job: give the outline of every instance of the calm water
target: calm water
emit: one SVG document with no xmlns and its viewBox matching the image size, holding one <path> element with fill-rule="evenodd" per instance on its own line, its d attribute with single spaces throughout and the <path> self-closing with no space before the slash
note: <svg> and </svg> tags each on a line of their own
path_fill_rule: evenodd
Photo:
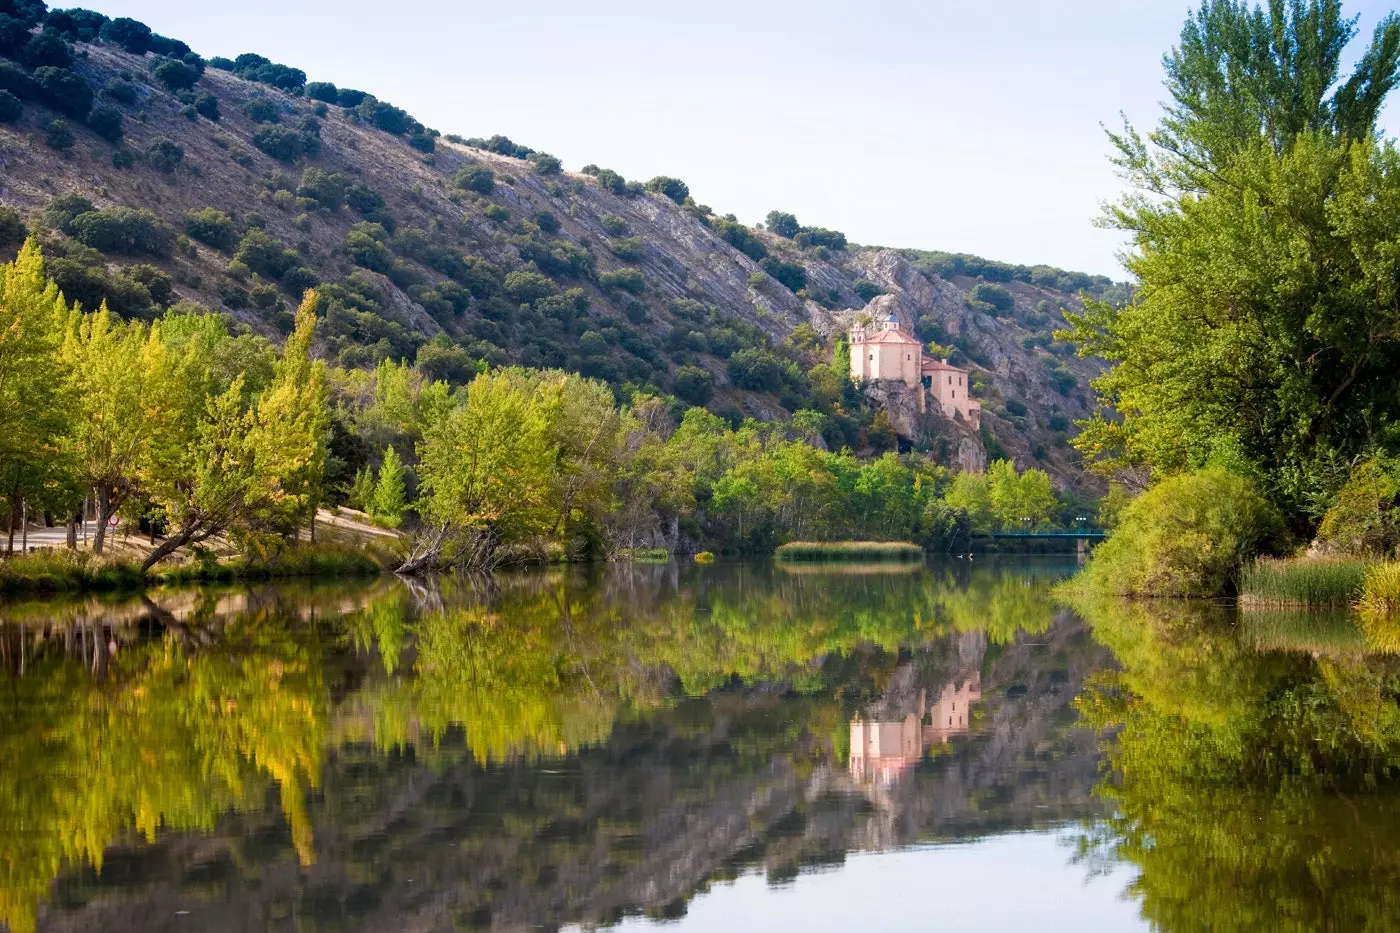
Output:
<svg viewBox="0 0 1400 933">
<path fill-rule="evenodd" d="M 1218 606 L 1055 605 L 1048 590 L 1073 564 L 1023 562 L 791 572 L 766 566 L 637 567 L 407 586 L 399 582 L 172 591 L 135 599 L 0 603 L 0 928 L 60 931 L 410 931 L 595 929 L 712 931 L 779 930 L 1400 930 L 1400 809 L 1391 772 L 1400 761 L 1400 631 L 1343 617 L 1270 612 L 1239 617 Z"/>
</svg>

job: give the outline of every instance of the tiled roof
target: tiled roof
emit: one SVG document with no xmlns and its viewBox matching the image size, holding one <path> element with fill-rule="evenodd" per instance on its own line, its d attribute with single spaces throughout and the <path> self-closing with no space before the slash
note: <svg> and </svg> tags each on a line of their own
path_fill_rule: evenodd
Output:
<svg viewBox="0 0 1400 933">
<path fill-rule="evenodd" d="M 882 330 L 873 335 L 867 336 L 859 343 L 868 344 L 893 344 L 921 346 L 920 342 L 898 330 Z"/>
<path fill-rule="evenodd" d="M 924 357 L 922 361 L 921 372 L 939 372 L 946 371 L 950 372 L 967 373 L 967 371 L 931 357 Z"/>
</svg>

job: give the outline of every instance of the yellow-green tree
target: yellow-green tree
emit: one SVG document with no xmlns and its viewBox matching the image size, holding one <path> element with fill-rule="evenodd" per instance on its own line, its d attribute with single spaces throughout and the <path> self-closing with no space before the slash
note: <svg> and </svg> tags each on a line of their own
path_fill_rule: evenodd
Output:
<svg viewBox="0 0 1400 933">
<path fill-rule="evenodd" d="M 12 513 L 18 512 L 21 500 L 61 481 L 55 470 L 66 446 L 65 437 L 71 422 L 72 393 L 68 390 L 64 364 L 59 353 L 61 329 L 70 312 L 56 286 L 46 278 L 38 243 L 32 239 L 23 246 L 14 262 L 0 266 L 0 496 L 6 500 Z"/>
</svg>

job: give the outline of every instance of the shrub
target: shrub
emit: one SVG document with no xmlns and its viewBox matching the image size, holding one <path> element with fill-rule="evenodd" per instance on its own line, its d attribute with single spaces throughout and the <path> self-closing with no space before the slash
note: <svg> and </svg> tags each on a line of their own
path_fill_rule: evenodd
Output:
<svg viewBox="0 0 1400 933">
<path fill-rule="evenodd" d="M 641 270 L 634 268 L 624 268 L 602 273 L 599 277 L 599 284 L 605 288 L 616 288 L 632 294 L 640 294 L 645 288 L 645 279 Z"/>
<path fill-rule="evenodd" d="M 860 299 L 867 302 L 880 295 L 884 294 L 884 290 L 872 281 L 862 278 L 857 278 L 853 284 L 853 289 Z"/>
<path fill-rule="evenodd" d="M 21 55 L 24 62 L 31 68 L 47 66 L 67 68 L 72 64 L 73 57 L 72 48 L 64 38 L 56 30 L 46 29 L 40 33 L 31 37 L 26 44 Z"/>
<path fill-rule="evenodd" d="M 640 237 L 627 237 L 613 241 L 609 245 L 610 251 L 619 258 L 630 261 L 635 261 L 641 259 L 644 249 L 644 243 Z"/>
<path fill-rule="evenodd" d="M 8 91 L 0 90 L 0 123 L 14 123 L 21 119 L 23 112 L 23 105 L 18 97 Z"/>
<path fill-rule="evenodd" d="M 190 237 L 218 250 L 227 250 L 233 248 L 238 239 L 235 223 L 229 215 L 222 211 L 211 207 L 189 212 L 185 215 L 185 230 Z"/>
<path fill-rule="evenodd" d="M 750 229 L 734 221 L 723 218 L 717 218 L 711 222 L 712 229 L 723 239 L 755 261 L 761 261 L 767 257 L 767 249 Z"/>
<path fill-rule="evenodd" d="M 118 143 L 121 139 L 123 134 L 123 116 L 117 108 L 104 104 L 99 104 L 92 109 L 88 116 L 88 126 L 100 137 L 114 144 Z"/>
<path fill-rule="evenodd" d="M 382 210 L 385 206 L 385 202 L 382 196 L 372 188 L 359 184 L 353 184 L 346 188 L 344 196 L 345 202 L 354 210 L 362 214 L 371 214 Z"/>
<path fill-rule="evenodd" d="M 220 121 L 221 117 L 218 98 L 209 94 L 202 94 L 197 97 L 194 104 L 195 112 L 214 122 Z"/>
<path fill-rule="evenodd" d="M 183 162 L 185 153 L 180 145 L 169 139 L 161 138 L 152 143 L 148 151 L 148 159 L 155 168 L 167 173 L 172 172 Z"/>
<path fill-rule="evenodd" d="M 74 135 L 64 120 L 60 119 L 55 119 L 45 126 L 45 142 L 48 147 L 64 153 L 70 152 L 76 141 Z"/>
<path fill-rule="evenodd" d="M 273 125 L 266 125 L 259 128 L 253 135 L 254 145 L 265 154 L 284 163 L 293 163 L 302 157 L 306 150 L 304 135 L 289 128 Z"/>
<path fill-rule="evenodd" d="M 235 256 L 235 261 L 244 265 L 248 269 L 264 278 L 278 280 L 291 269 L 300 265 L 300 258 L 297 253 L 284 247 L 282 243 L 260 229 L 249 229 L 240 240 Z"/>
<path fill-rule="evenodd" d="M 244 114 L 255 122 L 262 124 L 273 124 L 280 123 L 281 115 L 281 109 L 277 103 L 265 97 L 252 97 L 243 107 Z"/>
<path fill-rule="evenodd" d="M 970 300 L 978 310 L 982 310 L 995 315 L 1010 311 L 1014 304 L 1014 298 L 1008 290 L 999 285 L 987 283 L 979 283 L 972 288 L 968 294 Z"/>
<path fill-rule="evenodd" d="M 0 13 L 0 55 L 18 58 L 22 50 L 29 40 L 31 35 L 30 28 L 26 22 L 4 13 Z"/>
<path fill-rule="evenodd" d="M 769 350 L 754 348 L 745 348 L 734 353 L 727 362 L 727 371 L 731 382 L 738 387 L 755 391 L 774 392 L 782 387 L 783 367 L 781 361 Z"/>
<path fill-rule="evenodd" d="M 1318 530 L 1318 539 L 1332 550 L 1354 555 L 1377 555 L 1393 553 L 1400 544 L 1400 482 L 1400 468 L 1387 459 L 1372 457 L 1353 468 L 1346 482 L 1325 514 Z"/>
<path fill-rule="evenodd" d="M 0 89 L 9 92 L 22 101 L 38 99 L 40 93 L 38 83 L 22 68 L 16 64 L 5 60 L 0 60 Z"/>
<path fill-rule="evenodd" d="M 153 31 L 143 23 L 127 17 L 119 17 L 108 22 L 101 27 L 99 35 L 102 40 L 115 45 L 132 54 L 141 55 L 149 50 Z"/>
<path fill-rule="evenodd" d="M 388 274 L 394 267 L 393 256 L 382 241 L 387 234 L 383 227 L 377 224 L 362 222 L 354 225 L 348 233 L 344 242 L 344 249 L 355 264 L 382 274 Z"/>
<path fill-rule="evenodd" d="M 839 250 L 844 250 L 848 244 L 844 233 L 823 228 L 809 227 L 801 230 L 793 239 L 800 247 L 809 248 Z"/>
<path fill-rule="evenodd" d="M 362 103 L 371 96 L 365 92 L 357 90 L 341 88 L 337 90 L 336 100 L 334 102 L 339 106 L 346 109 L 358 107 Z"/>
<path fill-rule="evenodd" d="M 1005 402 L 1005 408 L 1008 414 L 1019 417 L 1024 417 L 1027 413 L 1027 408 L 1024 403 L 1017 399 L 1013 398 L 1007 398 Z"/>
<path fill-rule="evenodd" d="M 346 193 L 350 186 L 350 177 L 338 172 L 329 172 L 313 167 L 308 167 L 303 172 L 295 193 L 298 197 L 311 199 L 321 207 L 332 212 L 338 210 L 345 201 Z"/>
<path fill-rule="evenodd" d="M 333 104 L 339 102 L 339 93 L 335 84 L 328 82 L 310 82 L 305 87 L 304 93 L 307 98 Z"/>
<path fill-rule="evenodd" d="M 128 81 L 118 78 L 113 78 L 107 84 L 101 93 L 104 98 L 126 106 L 133 106 L 138 98 L 138 91 L 136 85 Z"/>
<path fill-rule="evenodd" d="M 150 211 L 143 209 L 112 208 L 83 213 L 74 218 L 71 224 L 74 237 L 85 245 L 107 253 L 144 253 L 164 257 L 170 255 L 175 235 L 173 230 Z"/>
<path fill-rule="evenodd" d="M 72 194 L 57 196 L 49 202 L 44 212 L 44 218 L 48 224 L 70 236 L 74 235 L 73 220 L 78 216 L 96 209 L 94 205 L 87 197 Z"/>
<path fill-rule="evenodd" d="M 93 11 L 81 9 L 51 10 L 43 18 L 43 23 L 46 28 L 52 28 L 71 39 L 83 42 L 92 42 L 98 38 L 101 29 L 108 21 L 108 17 Z"/>
<path fill-rule="evenodd" d="M 536 173 L 542 176 L 550 176 L 559 174 L 562 170 L 562 162 L 555 156 L 545 153 L 535 152 L 528 158 L 534 166 Z"/>
<path fill-rule="evenodd" d="M 627 222 L 623 218 L 613 214 L 609 213 L 603 215 L 600 219 L 600 224 L 606 233 L 613 236 L 623 236 L 629 232 L 629 228 Z"/>
<path fill-rule="evenodd" d="M 431 153 L 435 151 L 435 139 L 432 135 L 422 132 L 412 134 L 408 140 L 411 147 L 425 153 Z"/>
<path fill-rule="evenodd" d="M 401 135 L 408 131 L 413 121 L 405 111 L 390 104 L 367 97 L 356 108 L 357 116 L 381 130 L 396 135 Z"/>
<path fill-rule="evenodd" d="M 1218 467 L 1209 467 L 1196 472 L 1169 477 L 1124 506 L 1112 536 L 1094 551 L 1085 569 L 1066 586 L 1069 591 L 1089 594 L 1185 597 L 1212 597 L 1230 594 L 1245 561 L 1262 554 L 1278 553 L 1287 543 L 1282 519 L 1250 480 Z"/>
<path fill-rule="evenodd" d="M 92 105 L 93 93 L 85 80 L 67 69 L 51 67 L 42 67 L 35 70 L 33 77 L 36 84 L 39 99 L 61 113 L 79 120 L 85 119 Z"/>
<path fill-rule="evenodd" d="M 595 176 L 600 187 L 616 195 L 624 195 L 626 191 L 626 181 L 621 175 L 611 169 L 600 169 Z"/>
<path fill-rule="evenodd" d="M 151 68 L 152 74 L 171 92 L 191 90 L 200 77 L 199 71 L 190 65 L 178 60 L 167 58 L 162 58 L 155 60 Z"/>
<path fill-rule="evenodd" d="M 503 206 L 495 204 L 488 204 L 483 210 L 483 214 L 486 218 L 498 223 L 505 223 L 509 221 L 511 216 L 509 210 Z"/>
<path fill-rule="evenodd" d="M 715 380 L 714 376 L 709 370 L 699 367 L 686 365 L 677 368 L 673 381 L 673 391 L 678 398 L 693 406 L 702 406 L 708 403 L 713 395 Z"/>
<path fill-rule="evenodd" d="M 796 217 L 791 213 L 776 211 L 770 211 L 765 220 L 766 227 L 770 231 L 780 236 L 790 239 L 796 236 L 801 229 Z"/>
<path fill-rule="evenodd" d="M 520 303 L 532 303 L 540 299 L 553 295 L 557 292 L 557 288 L 552 280 L 540 274 L 526 270 L 517 270 L 506 275 L 504 281 L 504 290 L 509 297 Z"/>
<path fill-rule="evenodd" d="M 806 287 L 806 278 L 805 269 L 799 264 L 787 262 L 768 257 L 759 261 L 760 267 L 771 276 L 790 290 L 796 292 Z"/>
<path fill-rule="evenodd" d="M 560 224 L 558 218 L 552 213 L 546 211 L 536 214 L 534 219 L 536 223 L 545 233 L 554 234 L 558 232 L 560 228 Z"/>
<path fill-rule="evenodd" d="M 22 243 L 29 234 L 28 228 L 19 212 L 12 208 L 0 206 L 0 249 L 6 249 L 16 247 Z"/>
<path fill-rule="evenodd" d="M 677 204 L 683 204 L 689 195 L 688 186 L 681 180 L 665 176 L 656 176 L 646 183 L 646 190 L 657 192 L 662 194 Z"/>
<path fill-rule="evenodd" d="M 490 169 L 473 166 L 469 166 L 459 170 L 454 179 L 454 183 L 457 187 L 483 194 L 490 194 L 494 189 L 495 182 L 493 173 Z"/>
</svg>

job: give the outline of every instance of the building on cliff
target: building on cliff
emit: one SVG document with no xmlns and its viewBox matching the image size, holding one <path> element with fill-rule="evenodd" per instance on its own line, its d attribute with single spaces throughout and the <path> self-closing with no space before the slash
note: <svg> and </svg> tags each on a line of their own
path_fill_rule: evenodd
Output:
<svg viewBox="0 0 1400 933">
<path fill-rule="evenodd" d="M 931 402 L 949 419 L 960 417 L 975 428 L 980 427 L 980 404 L 970 398 L 968 372 L 927 355 L 919 341 L 902 330 L 892 313 L 873 333 L 865 327 L 855 327 L 850 333 L 851 378 L 861 384 L 873 382 L 902 382 L 917 395 L 920 413 L 926 411 Z"/>
</svg>

